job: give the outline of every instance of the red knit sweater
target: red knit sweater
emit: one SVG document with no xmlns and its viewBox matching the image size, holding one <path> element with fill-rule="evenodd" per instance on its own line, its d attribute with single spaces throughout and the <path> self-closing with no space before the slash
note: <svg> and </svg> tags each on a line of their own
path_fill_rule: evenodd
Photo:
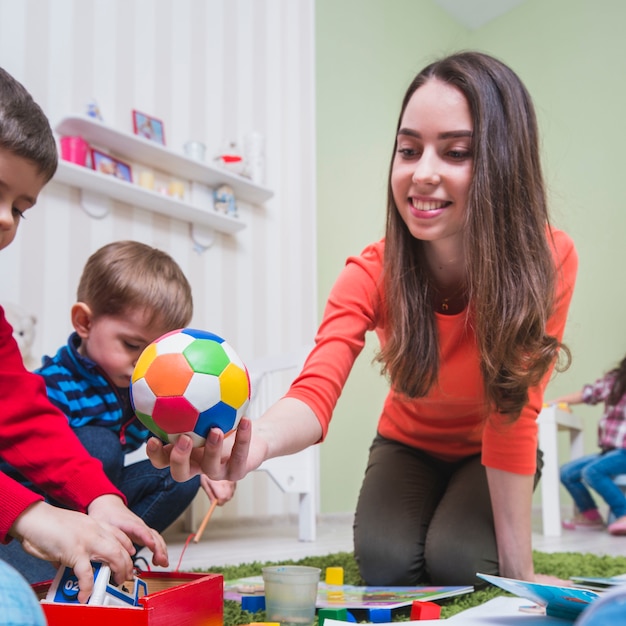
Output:
<svg viewBox="0 0 626 626">
<path fill-rule="evenodd" d="M 529 390 L 529 401 L 516 422 L 512 425 L 496 413 L 485 420 L 483 385 L 475 337 L 465 311 L 456 315 L 436 315 L 440 346 L 440 368 L 438 380 L 426 397 L 409 400 L 390 389 L 379 418 L 378 431 L 381 435 L 427 452 L 438 458 L 452 461 L 480 453 L 486 466 L 521 474 L 531 474 L 535 472 L 537 440 L 536 419 L 542 405 L 544 389 L 549 377 L 545 377 L 544 384 Z M 316 339 L 316 344 L 301 373 L 287 393 L 288 397 L 300 399 L 314 411 L 326 436 L 333 410 L 354 362 L 363 347 L 366 331 L 375 331 L 382 346 L 386 340 L 386 330 L 381 321 L 382 279 L 384 240 L 368 246 L 359 256 L 349 258 L 331 292 Z M 547 333 L 562 338 L 577 271 L 578 259 L 572 240 L 564 233 L 555 229 L 553 233 L 555 242 L 554 256 L 559 278 L 556 309 L 548 324 Z M 355 427 L 359 418 L 354 415 Z"/>
<path fill-rule="evenodd" d="M 67 418 L 48 401 L 43 379 L 25 369 L 17 344 L 12 335 L 12 330 L 0 307 L 0 456 L 20 471 L 35 484 L 55 499 L 83 512 L 95 498 L 107 494 L 122 495 L 110 482 L 104 473 L 100 462 L 89 455 L 68 425 Z M 31 504 L 43 498 L 0 472 L 0 541 L 6 542 L 8 532 L 17 517 Z"/>
</svg>

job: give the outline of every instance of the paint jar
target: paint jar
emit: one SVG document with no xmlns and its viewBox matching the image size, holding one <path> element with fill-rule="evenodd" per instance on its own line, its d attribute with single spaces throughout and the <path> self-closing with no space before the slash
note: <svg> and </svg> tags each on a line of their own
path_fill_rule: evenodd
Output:
<svg viewBox="0 0 626 626">
<path fill-rule="evenodd" d="M 153 172 L 149 170 L 142 170 L 139 174 L 138 184 L 143 188 L 150 190 L 154 190 L 155 184 L 155 177 Z"/>
<path fill-rule="evenodd" d="M 185 187 L 183 182 L 178 180 L 173 180 L 169 183 L 168 194 L 171 196 L 180 200 L 184 200 L 185 191 Z"/>
<path fill-rule="evenodd" d="M 87 157 L 89 150 L 89 145 L 81 136 L 65 136 L 60 138 L 61 150 L 61 155 L 62 159 L 82 166 L 87 166 Z"/>
<path fill-rule="evenodd" d="M 189 141 L 184 144 L 183 148 L 185 155 L 192 159 L 199 161 L 204 161 L 206 152 L 206 146 L 202 143 L 198 141 Z"/>
<path fill-rule="evenodd" d="M 314 623 L 318 586 L 321 572 L 320 568 L 305 566 L 273 566 L 262 568 L 266 608 L 266 615 L 267 621 L 278 622 L 283 626 L 310 626 Z"/>
</svg>

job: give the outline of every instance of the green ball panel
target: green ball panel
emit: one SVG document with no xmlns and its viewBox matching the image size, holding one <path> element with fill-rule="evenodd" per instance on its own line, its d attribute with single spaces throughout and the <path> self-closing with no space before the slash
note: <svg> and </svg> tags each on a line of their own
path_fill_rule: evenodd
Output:
<svg viewBox="0 0 626 626">
<path fill-rule="evenodd" d="M 220 344 L 212 340 L 197 339 L 184 349 L 183 353 L 192 368 L 195 372 L 219 376 L 229 363 L 230 359 Z"/>
<path fill-rule="evenodd" d="M 136 415 L 143 425 L 149 430 L 163 441 L 167 443 L 169 442 L 169 437 L 167 433 L 157 426 L 152 417 L 143 413 L 136 411 Z"/>
</svg>

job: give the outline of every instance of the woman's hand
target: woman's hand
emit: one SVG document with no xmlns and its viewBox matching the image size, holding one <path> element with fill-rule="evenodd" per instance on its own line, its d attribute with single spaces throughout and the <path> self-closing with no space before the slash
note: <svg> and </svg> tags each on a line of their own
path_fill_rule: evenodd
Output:
<svg viewBox="0 0 626 626">
<path fill-rule="evenodd" d="M 573 586 L 573 582 L 570 580 L 564 580 L 552 575 L 539 574 L 535 573 L 535 582 L 541 584 L 554 586 L 565 587 L 569 587 Z"/>
<path fill-rule="evenodd" d="M 295 453 L 320 441 L 322 430 L 320 423 L 311 409 L 302 401 L 285 397 L 273 405 L 259 418 L 251 422 L 246 416 L 241 419 L 235 433 L 225 437 L 221 430 L 215 428 L 211 430 L 203 447 L 194 448 L 192 440 L 183 434 L 174 444 L 163 445 L 156 437 L 147 441 L 147 453 L 154 466 L 158 468 L 170 467 L 172 477 L 179 482 L 185 481 L 197 474 L 206 474 L 211 480 L 223 480 L 238 481 L 251 471 L 256 470 L 266 459 Z"/>
<path fill-rule="evenodd" d="M 204 474 L 213 480 L 225 480 L 236 481 L 242 478 L 255 467 L 248 467 L 248 455 L 251 441 L 252 427 L 250 420 L 244 417 L 240 422 L 234 435 L 225 438 L 221 430 L 215 428 L 210 431 L 204 447 L 194 447 L 191 438 L 185 435 L 178 438 L 175 444 L 164 444 L 155 438 L 150 438 L 147 443 L 147 453 L 154 466 L 158 468 L 170 467 L 172 477 L 182 483 L 197 474 Z"/>
<path fill-rule="evenodd" d="M 131 579 L 133 575 L 133 565 L 130 555 L 134 554 L 135 549 L 130 539 L 120 530 L 105 523 L 101 523 L 82 513 L 56 507 L 40 500 L 28 507 L 16 520 L 8 533 L 21 542 L 23 549 L 28 553 L 38 558 L 71 567 L 77 577 L 80 590 L 78 596 L 79 602 L 86 603 L 93 590 L 93 576 L 92 561 L 104 563 L 110 567 L 118 584 Z"/>
<path fill-rule="evenodd" d="M 88 508 L 88 516 L 101 523 L 108 525 L 119 530 L 134 543 L 147 547 L 153 554 L 152 563 L 158 566 L 167 567 L 169 563 L 165 541 L 157 531 L 147 526 L 143 520 L 130 510 L 118 496 L 110 494 L 101 496 L 92 501 Z M 135 552 L 134 547 L 131 554 Z"/>
</svg>

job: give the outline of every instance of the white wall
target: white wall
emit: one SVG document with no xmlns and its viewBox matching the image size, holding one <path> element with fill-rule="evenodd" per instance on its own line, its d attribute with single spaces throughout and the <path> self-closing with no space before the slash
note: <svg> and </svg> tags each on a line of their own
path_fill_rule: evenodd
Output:
<svg viewBox="0 0 626 626">
<path fill-rule="evenodd" d="M 95 249 L 112 240 L 131 238 L 162 248 L 178 261 L 193 286 L 195 304 L 194 325 L 224 335 L 246 361 L 293 349 L 311 342 L 316 326 L 314 61 L 313 0 L 25 0 L 0 0 L 0 65 L 20 80 L 40 103 L 54 125 L 67 114 L 84 113 L 87 102 L 95 97 L 107 124 L 132 132 L 131 110 L 135 108 L 164 120 L 167 146 L 178 151 L 188 139 L 203 141 L 211 158 L 230 140 L 239 141 L 252 129 L 266 136 L 267 171 L 266 184 L 276 195 L 263 206 L 240 205 L 240 217 L 248 227 L 234 236 L 218 235 L 215 245 L 201 255 L 193 250 L 188 224 L 116 202 L 107 218 L 96 220 L 81 211 L 78 190 L 54 182 L 42 193 L 36 209 L 29 212 L 13 245 L 0 253 L 0 302 L 14 302 L 38 317 L 35 355 L 54 353 L 70 334 L 69 311 L 84 262 Z M 251 476 L 240 484 L 235 500 L 215 515 L 227 517 L 296 511 L 292 497 L 275 499 L 274 486 L 262 475 Z"/>
</svg>

